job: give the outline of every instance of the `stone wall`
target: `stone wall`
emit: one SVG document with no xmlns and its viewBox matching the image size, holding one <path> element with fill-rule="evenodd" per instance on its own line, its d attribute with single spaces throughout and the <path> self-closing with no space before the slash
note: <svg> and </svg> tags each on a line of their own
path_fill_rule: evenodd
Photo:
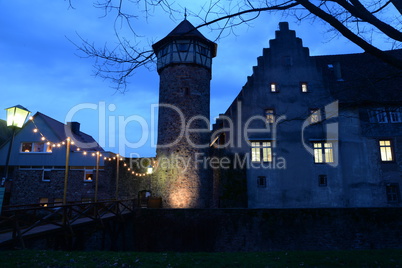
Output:
<svg viewBox="0 0 402 268">
<path fill-rule="evenodd" d="M 132 237 L 133 241 L 132 250 L 147 251 L 261 251 L 284 250 L 322 250 L 355 249 L 402 248 L 401 232 L 402 222 L 402 210 L 397 208 L 379 208 L 371 209 L 357 208 L 355 209 L 227 209 L 205 210 L 137 210 L 131 220 L 133 231 Z"/>
<path fill-rule="evenodd" d="M 158 126 L 158 145 L 157 149 L 158 167 L 156 174 L 158 181 L 151 186 L 154 193 L 163 198 L 164 207 L 181 208 L 202 208 L 209 207 L 212 194 L 212 175 L 208 167 L 203 165 L 205 157 L 209 157 L 210 80 L 211 76 L 210 70 L 202 66 L 185 64 L 177 64 L 165 67 L 160 73 L 160 84 L 159 105 Z"/>
<path fill-rule="evenodd" d="M 126 214 L 124 221 L 114 219 L 104 220 L 102 228 L 96 229 L 95 223 L 89 223 L 73 230 L 78 235 L 69 243 L 70 249 L 89 250 L 167 251 L 227 252 L 246 251 L 329 250 L 372 249 L 402 248 L 401 232 L 402 228 L 402 208 L 366 208 L 326 209 L 321 209 L 137 209 L 131 214 Z M 28 248 L 55 249 L 66 248 L 62 230 L 59 235 L 51 234 L 30 240 L 24 241 Z"/>
<path fill-rule="evenodd" d="M 26 170 L 21 169 L 15 171 L 15 175 L 12 183 L 10 205 L 33 204 L 39 203 L 40 198 L 48 198 L 48 202 L 52 203 L 58 199 L 62 199 L 64 192 L 64 182 L 65 170 L 54 170 L 50 171 L 51 181 L 43 181 L 42 176 L 43 170 L 38 169 Z M 84 180 L 84 170 L 70 170 L 69 172 L 67 190 L 67 201 L 80 201 L 89 198 L 94 199 L 95 193 L 95 170 L 93 174 L 93 180 L 90 182 Z M 98 189 L 98 199 L 108 199 L 112 197 L 111 193 L 111 188 L 115 180 L 109 176 L 105 176 L 105 170 L 99 170 Z"/>
</svg>

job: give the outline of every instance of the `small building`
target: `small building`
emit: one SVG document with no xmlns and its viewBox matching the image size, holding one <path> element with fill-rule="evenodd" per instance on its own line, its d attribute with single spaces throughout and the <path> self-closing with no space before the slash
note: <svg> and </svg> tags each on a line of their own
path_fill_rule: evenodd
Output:
<svg viewBox="0 0 402 268">
<path fill-rule="evenodd" d="M 115 180 L 113 176 L 105 176 L 103 156 L 107 154 L 91 136 L 80 131 L 80 125 L 77 121 L 64 124 L 38 111 L 20 130 L 16 132 L 10 156 L 8 177 L 5 183 L 6 192 L 4 205 L 13 205 L 43 203 L 61 203 L 64 191 L 64 182 L 66 166 L 67 138 L 71 139 L 68 167 L 67 201 L 89 201 L 94 199 L 97 158 L 95 154 L 99 153 L 99 159 L 98 178 L 99 182 L 98 191 L 98 199 L 110 198 L 110 180 Z M 0 146 L 0 165 L 3 173 L 10 144 L 10 139 Z"/>
</svg>

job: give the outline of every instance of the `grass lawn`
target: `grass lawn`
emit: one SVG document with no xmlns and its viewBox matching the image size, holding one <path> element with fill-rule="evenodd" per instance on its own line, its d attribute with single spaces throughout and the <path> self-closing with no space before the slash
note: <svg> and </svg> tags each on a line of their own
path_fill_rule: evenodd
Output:
<svg viewBox="0 0 402 268">
<path fill-rule="evenodd" d="M 71 252 L 63 251 L 41 251 L 29 250 L 7 251 L 0 251 L 0 267 L 119 267 L 205 267 L 209 268 L 214 267 L 402 267 L 402 249 L 398 250 L 374 250 L 332 251 L 300 251 L 278 252 L 264 252 L 216 253 L 177 253 L 173 252 L 161 253 L 127 252 L 93 251 L 87 252 L 75 251 Z"/>
</svg>

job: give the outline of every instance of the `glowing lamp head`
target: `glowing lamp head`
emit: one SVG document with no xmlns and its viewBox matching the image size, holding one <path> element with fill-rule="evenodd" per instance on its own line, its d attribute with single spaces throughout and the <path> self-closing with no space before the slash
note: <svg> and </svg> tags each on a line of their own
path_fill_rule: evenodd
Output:
<svg viewBox="0 0 402 268">
<path fill-rule="evenodd" d="M 147 169 L 147 174 L 152 174 L 153 172 L 153 168 L 150 164 Z"/>
<path fill-rule="evenodd" d="M 6 109 L 7 113 L 7 126 L 12 126 L 20 128 L 22 127 L 28 117 L 28 116 L 30 113 L 30 111 L 20 105 L 17 105 Z"/>
</svg>

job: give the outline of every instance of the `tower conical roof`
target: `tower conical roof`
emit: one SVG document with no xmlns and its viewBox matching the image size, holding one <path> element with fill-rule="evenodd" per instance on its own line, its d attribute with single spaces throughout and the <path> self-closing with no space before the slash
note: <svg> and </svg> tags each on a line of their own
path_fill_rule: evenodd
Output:
<svg viewBox="0 0 402 268">
<path fill-rule="evenodd" d="M 174 28 L 166 37 L 181 37 L 185 36 L 188 37 L 196 37 L 209 41 L 209 40 L 204 37 L 187 19 L 184 19 L 181 23 Z"/>
<path fill-rule="evenodd" d="M 172 40 L 182 39 L 186 39 L 190 38 L 197 39 L 206 43 L 211 46 L 212 49 L 213 47 L 213 51 L 214 57 L 216 54 L 216 44 L 213 42 L 204 37 L 187 19 L 184 19 L 181 23 L 176 26 L 168 35 L 159 41 L 152 45 L 154 51 L 158 50 L 165 44 L 171 41 Z"/>
</svg>

